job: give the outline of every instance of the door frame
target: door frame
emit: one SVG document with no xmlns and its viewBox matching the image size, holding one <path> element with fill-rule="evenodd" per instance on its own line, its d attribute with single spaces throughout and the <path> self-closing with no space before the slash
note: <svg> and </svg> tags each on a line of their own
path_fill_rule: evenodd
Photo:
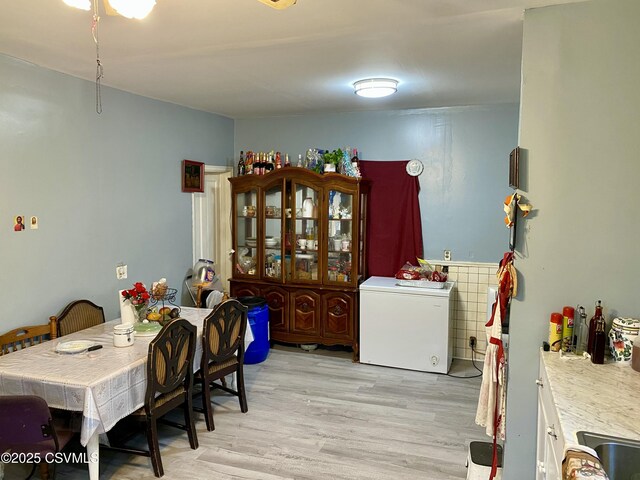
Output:
<svg viewBox="0 0 640 480">
<path fill-rule="evenodd" d="M 233 167 L 205 165 L 204 192 L 192 194 L 192 257 L 193 265 L 201 258 L 208 258 L 214 261 L 214 268 L 225 292 L 229 292 L 229 284 L 228 280 L 231 276 L 231 259 L 230 252 L 232 248 L 231 225 L 231 186 L 227 179 L 233 176 Z M 208 234 L 212 238 L 207 238 Z"/>
</svg>

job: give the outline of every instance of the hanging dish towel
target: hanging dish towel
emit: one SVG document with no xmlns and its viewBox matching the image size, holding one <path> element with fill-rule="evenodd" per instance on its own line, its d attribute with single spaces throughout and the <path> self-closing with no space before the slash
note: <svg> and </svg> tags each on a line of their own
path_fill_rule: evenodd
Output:
<svg viewBox="0 0 640 480">
<path fill-rule="evenodd" d="M 498 281 L 498 293 L 496 301 L 493 305 L 491 317 L 485 326 L 487 339 L 487 345 L 483 370 L 482 381 L 476 416 L 476 424 L 484 426 L 487 434 L 493 438 L 493 460 L 489 480 L 493 480 L 496 476 L 498 460 L 497 455 L 497 439 L 505 440 L 506 390 L 506 356 L 502 341 L 502 325 L 508 314 L 507 308 L 511 298 L 517 294 L 517 273 L 513 265 L 513 252 L 508 252 L 504 254 L 497 273 Z"/>
<path fill-rule="evenodd" d="M 504 423 L 506 392 L 506 378 L 505 374 L 506 360 L 501 339 L 502 331 L 500 297 L 498 297 L 491 319 L 486 325 L 487 345 L 483 370 L 482 381 L 475 422 L 479 425 L 484 427 L 487 435 L 503 440 L 505 436 L 505 427 Z"/>
</svg>

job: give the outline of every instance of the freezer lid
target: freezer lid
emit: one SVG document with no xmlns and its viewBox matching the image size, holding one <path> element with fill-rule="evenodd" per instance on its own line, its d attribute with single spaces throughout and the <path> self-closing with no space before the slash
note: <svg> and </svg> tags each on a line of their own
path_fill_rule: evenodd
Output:
<svg viewBox="0 0 640 480">
<path fill-rule="evenodd" d="M 378 277 L 374 276 L 369 278 L 359 286 L 360 291 L 383 292 L 388 293 L 393 292 L 409 294 L 444 297 L 449 297 L 455 282 L 446 282 L 445 288 L 439 289 L 400 286 L 397 285 L 398 280 L 392 277 Z"/>
</svg>

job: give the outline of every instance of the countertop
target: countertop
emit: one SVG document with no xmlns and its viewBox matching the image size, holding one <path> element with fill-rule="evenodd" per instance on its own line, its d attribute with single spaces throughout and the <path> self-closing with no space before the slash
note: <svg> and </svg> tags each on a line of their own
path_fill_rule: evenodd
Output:
<svg viewBox="0 0 640 480">
<path fill-rule="evenodd" d="M 611 362 L 600 365 L 592 364 L 590 360 L 572 355 L 561 356 L 556 352 L 541 352 L 543 364 L 547 374 L 548 380 L 566 445 L 577 443 L 576 432 L 582 430 L 636 440 L 640 440 L 640 373 L 633 370 L 629 362 Z"/>
</svg>

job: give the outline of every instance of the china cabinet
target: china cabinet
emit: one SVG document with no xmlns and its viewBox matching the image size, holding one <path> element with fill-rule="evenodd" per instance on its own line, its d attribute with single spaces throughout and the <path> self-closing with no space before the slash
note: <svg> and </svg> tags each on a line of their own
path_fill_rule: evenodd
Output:
<svg viewBox="0 0 640 480">
<path fill-rule="evenodd" d="M 358 283 L 366 277 L 366 258 L 367 252 L 366 229 L 368 181 L 334 173 L 321 175 L 303 168 L 286 167 L 264 175 L 246 175 L 229 179 L 232 187 L 233 274 L 230 284 L 231 296 L 263 296 L 267 301 L 270 313 L 270 339 L 277 341 L 300 344 L 347 345 L 353 347 L 355 358 L 358 350 Z"/>
</svg>

